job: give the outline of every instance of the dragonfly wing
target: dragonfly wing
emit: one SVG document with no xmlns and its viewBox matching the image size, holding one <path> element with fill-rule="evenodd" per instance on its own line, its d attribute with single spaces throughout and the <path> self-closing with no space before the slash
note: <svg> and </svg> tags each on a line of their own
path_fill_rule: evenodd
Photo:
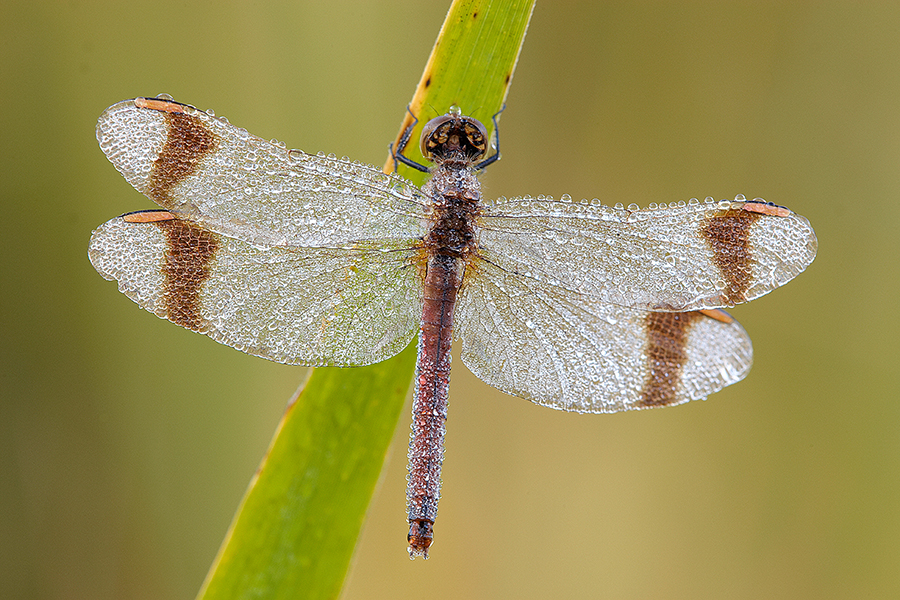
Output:
<svg viewBox="0 0 900 600">
<path fill-rule="evenodd" d="M 352 366 L 379 362 L 401 351 L 415 335 L 419 325 L 422 283 L 413 259 L 415 250 L 400 245 L 380 249 L 262 248 L 213 232 L 191 222 L 175 219 L 152 222 L 128 222 L 128 216 L 112 219 L 94 231 L 88 251 L 93 265 L 106 279 L 118 281 L 119 289 L 148 311 L 252 355 L 290 364 Z"/>
<path fill-rule="evenodd" d="M 662 311 L 681 311 L 725 307 L 752 300 L 786 283 L 806 268 L 816 256 L 817 240 L 807 220 L 784 208 L 760 202 L 681 202 L 652 209 L 634 210 L 545 199 L 516 198 L 488 204 L 479 220 L 479 252 L 488 260 L 508 271 L 623 307 Z"/>
<path fill-rule="evenodd" d="M 672 405 L 702 398 L 744 378 L 752 363 L 752 343 L 742 327 L 721 310 L 714 319 L 701 312 L 650 312 L 620 307 L 505 270 L 486 261 L 477 259 L 468 266 L 456 314 L 457 332 L 462 341 L 462 359 L 469 369 L 485 382 L 509 394 L 528 399 L 538 404 L 567 411 L 598 413 Z"/>
<path fill-rule="evenodd" d="M 137 98 L 112 105 L 100 116 L 96 131 L 100 146 L 111 162 L 136 189 L 177 216 L 199 223 L 211 230 L 261 246 L 333 247 L 367 241 L 419 238 L 424 232 L 425 206 L 417 189 L 404 179 L 349 160 L 308 154 L 254 136 L 226 121 L 189 106 L 164 99 Z"/>
</svg>

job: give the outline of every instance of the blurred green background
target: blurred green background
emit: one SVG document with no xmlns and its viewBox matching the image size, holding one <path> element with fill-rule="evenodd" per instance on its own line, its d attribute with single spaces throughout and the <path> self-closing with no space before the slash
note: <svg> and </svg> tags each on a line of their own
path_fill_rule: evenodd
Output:
<svg viewBox="0 0 900 600">
<path fill-rule="evenodd" d="M 408 418 L 399 425 L 387 470 L 370 512 L 345 592 L 347 599 L 400 598 L 814 598 L 900 597 L 900 410 L 897 315 L 900 203 L 900 5 L 893 3 L 606 2 L 545 0 L 537 5 L 502 121 L 504 159 L 484 176 L 487 196 L 552 193 L 638 204 L 746 194 L 786 205 L 809 218 L 820 237 L 820 255 L 808 271 L 782 290 L 733 311 L 753 338 L 757 361 L 747 380 L 699 404 L 608 417 L 563 414 L 503 395 L 477 380 L 456 360 L 451 398 L 443 497 L 431 561 L 410 563 L 405 554 L 405 458 Z M 153 207 L 122 179 L 97 148 L 93 127 L 103 108 L 121 99 L 162 92 L 217 113 L 263 137 L 382 165 L 448 6 L 434 1 L 230 2 L 13 2 L 0 9 L 0 80 L 2 303 L 0 314 L 0 598 L 193 598 L 290 396 L 306 372 L 240 354 L 143 312 L 95 273 L 85 255 L 91 228 L 122 212 Z"/>
</svg>

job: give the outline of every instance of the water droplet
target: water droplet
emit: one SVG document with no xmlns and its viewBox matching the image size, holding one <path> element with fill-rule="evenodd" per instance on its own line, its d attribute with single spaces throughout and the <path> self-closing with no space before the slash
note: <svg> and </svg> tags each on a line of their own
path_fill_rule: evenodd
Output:
<svg viewBox="0 0 900 600">
<path fill-rule="evenodd" d="M 561 202 L 567 203 L 571 203 L 572 199 L 571 195 L 567 194 L 563 194 L 560 198 Z"/>
<path fill-rule="evenodd" d="M 746 202 L 746 197 L 742 194 L 737 194 L 734 199 L 735 202 Z"/>
<path fill-rule="evenodd" d="M 450 106 L 448 110 L 448 114 L 457 115 L 461 115 L 461 108 L 455 104 Z"/>
<path fill-rule="evenodd" d="M 627 208 L 632 211 L 636 211 L 640 209 L 639 205 L 636 203 L 630 203 Z"/>
</svg>

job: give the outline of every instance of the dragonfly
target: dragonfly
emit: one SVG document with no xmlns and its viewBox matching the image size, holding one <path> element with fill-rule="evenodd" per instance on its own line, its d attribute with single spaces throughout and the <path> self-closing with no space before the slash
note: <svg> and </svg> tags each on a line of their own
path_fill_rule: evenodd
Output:
<svg viewBox="0 0 900 600">
<path fill-rule="evenodd" d="M 461 340 L 461 360 L 478 378 L 502 391 L 554 409 L 584 413 L 606 413 L 675 405 L 703 398 L 746 377 L 752 362 L 752 345 L 746 332 L 723 308 L 753 300 L 788 282 L 809 266 L 817 253 L 817 238 L 807 219 L 779 205 L 744 198 L 623 206 L 545 196 L 483 199 L 478 174 L 497 158 L 484 125 L 455 108 L 425 124 L 420 144 L 428 166 L 415 163 L 402 154 L 411 129 L 393 152 L 395 161 L 430 172 L 422 188 L 393 173 L 333 155 L 311 154 L 257 137 L 210 113 L 164 96 L 121 101 L 104 111 L 95 130 L 102 151 L 131 185 L 162 208 L 116 216 L 92 232 L 88 255 L 96 270 L 145 310 L 249 354 L 286 364 L 347 367 L 373 364 L 397 354 L 418 336 L 407 496 L 409 557 L 429 557 L 440 492 L 452 341 Z"/>
</svg>

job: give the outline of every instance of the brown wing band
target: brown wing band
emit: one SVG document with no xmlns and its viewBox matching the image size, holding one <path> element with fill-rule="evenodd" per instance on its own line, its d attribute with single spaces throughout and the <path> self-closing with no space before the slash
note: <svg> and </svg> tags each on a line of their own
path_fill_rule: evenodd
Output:
<svg viewBox="0 0 900 600">
<path fill-rule="evenodd" d="M 701 235 L 713 252 L 713 260 L 726 281 L 726 288 L 721 296 L 723 304 L 730 306 L 746 301 L 745 295 L 753 281 L 752 252 L 749 241 L 750 228 L 762 215 L 758 212 L 738 209 L 730 209 L 710 218 L 701 230 Z"/>
<path fill-rule="evenodd" d="M 699 311 L 680 313 L 649 312 L 645 320 L 645 329 L 647 336 L 647 356 L 649 373 L 638 406 L 645 407 L 667 406 L 676 402 L 678 389 L 681 381 L 683 369 L 688 357 L 686 349 L 689 331 L 694 322 L 703 316 Z"/>
<path fill-rule="evenodd" d="M 149 195 L 157 204 L 167 207 L 171 205 L 170 199 L 172 189 L 186 178 L 194 173 L 201 160 L 218 146 L 219 138 L 205 127 L 198 117 L 182 112 L 160 111 L 164 113 L 168 129 L 166 140 L 159 155 L 154 162 L 151 173 Z"/>
<path fill-rule="evenodd" d="M 164 300 L 168 319 L 181 326 L 196 331 L 201 331 L 204 321 L 201 315 L 201 292 L 203 284 L 209 277 L 211 264 L 219 245 L 216 235 L 189 222 L 175 219 L 152 222 L 165 234 L 167 248 L 162 269 L 165 280 Z"/>
</svg>

